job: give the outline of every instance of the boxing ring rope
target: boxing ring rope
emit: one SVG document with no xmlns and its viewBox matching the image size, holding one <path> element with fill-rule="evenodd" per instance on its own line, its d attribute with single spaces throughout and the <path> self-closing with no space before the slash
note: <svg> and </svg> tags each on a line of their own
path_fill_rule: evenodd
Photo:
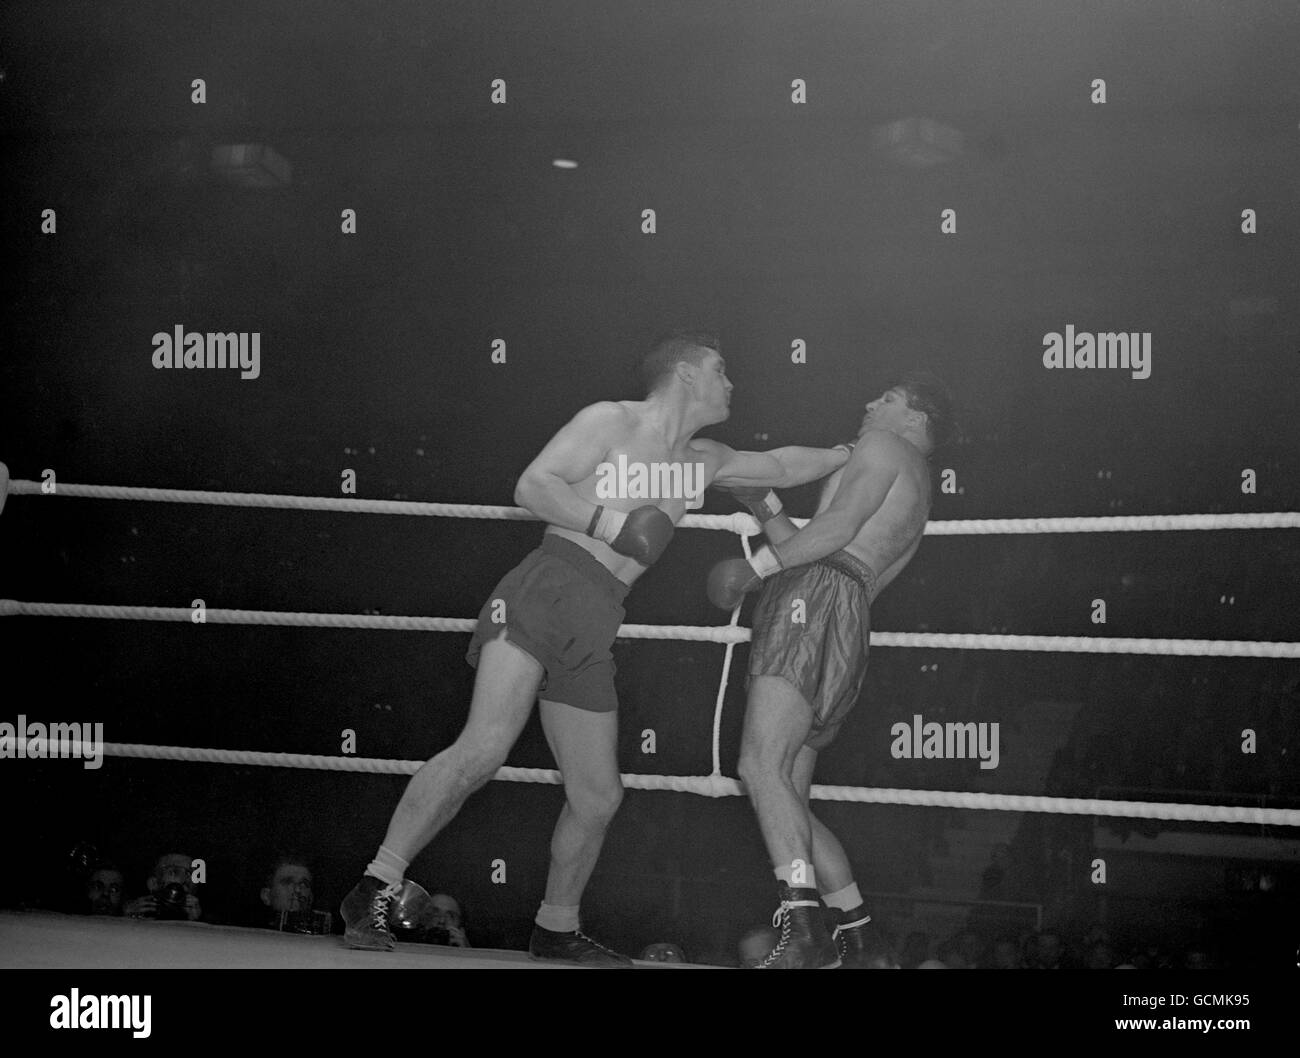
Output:
<svg viewBox="0 0 1300 1058">
<path fill-rule="evenodd" d="M 454 504 L 345 497 L 322 497 L 57 483 L 54 493 L 44 493 L 41 482 L 16 478 L 8 482 L 8 493 L 17 495 L 128 500 L 260 508 L 495 520 L 536 521 L 535 515 L 522 508 L 510 506 Z M 928 522 L 925 535 L 999 535 L 1064 533 L 1300 528 L 1300 512 L 1247 513 L 998 519 L 971 519 Z M 728 515 L 686 515 L 678 527 L 726 530 L 745 536 L 759 533 L 758 521 L 745 512 Z M 795 525 L 803 526 L 807 519 L 793 519 Z"/>
<path fill-rule="evenodd" d="M 812 785 L 812 797 L 818 800 L 919 806 L 1122 817 L 1237 824 L 1300 826 L 1300 809 L 1274 809 L 1245 806 L 1204 805 L 1079 798 L 818 785 Z M 104 756 L 382 774 L 413 775 L 425 762 L 418 761 L 131 744 L 103 743 L 100 749 Z M 745 796 L 741 782 L 718 774 L 707 776 L 670 776 L 628 773 L 621 776 L 625 788 L 690 793 L 710 797 Z M 494 777 L 498 781 L 562 784 L 561 773 L 552 769 L 502 767 Z M 79 752 L 93 752 L 95 747 L 74 741 L 67 744 Z"/>
<path fill-rule="evenodd" d="M 1300 826 L 1300 810 L 938 791 L 925 791 L 814 785 L 811 794 L 814 799 L 871 803 L 1267 825 Z M 941 649 L 978 649 L 1194 656 L 1300 658 L 1300 643 L 1100 637 L 871 632 L 872 646 Z M 516 507 L 67 484 L 58 484 L 53 496 L 288 509 L 505 520 L 537 520 L 530 512 Z M 1300 528 L 1300 512 L 960 520 L 930 522 L 924 531 L 930 535 L 1000 535 L 1004 534 Z M 750 640 L 750 630 L 738 627 L 739 606 L 726 626 L 621 625 L 618 638 L 701 641 L 726 645 L 712 732 L 712 774 L 708 776 L 622 775 L 627 788 L 684 792 L 715 797 L 744 795 L 743 785 L 720 774 L 721 716 L 735 645 Z M 390 774 L 414 774 L 425 762 L 197 748 L 105 743 L 101 752 L 109 756 Z M 473 632 L 474 619 L 204 609 L 204 623 L 449 632 Z M 144 607 L 29 602 L 0 598 L 0 616 L 40 616 L 192 622 L 196 612 L 190 608 Z M 752 557 L 748 537 L 759 532 L 758 522 L 746 513 L 730 515 L 686 515 L 680 527 L 731 531 L 740 536 L 745 557 Z M 500 781 L 561 783 L 556 770 L 502 767 L 494 778 Z M 7 493 L 46 496 L 39 481 L 8 480 Z M 3 505 L 6 470 L 0 463 L 0 511 Z"/>
<path fill-rule="evenodd" d="M 1300 642 L 1287 642 L 953 633 L 872 632 L 870 645 L 886 648 L 956 649 L 1075 653 L 1108 653 L 1175 656 L 1277 658 L 1300 658 Z M 204 622 L 214 624 L 473 633 L 475 619 L 391 615 L 263 611 L 204 608 Z M 189 608 L 67 603 L 42 603 L 0 598 L 0 616 L 34 616 L 182 622 L 192 622 L 196 611 Z M 730 649 L 751 639 L 751 629 L 736 626 L 734 614 L 732 624 L 722 626 L 621 624 L 617 638 L 724 643 Z"/>
</svg>

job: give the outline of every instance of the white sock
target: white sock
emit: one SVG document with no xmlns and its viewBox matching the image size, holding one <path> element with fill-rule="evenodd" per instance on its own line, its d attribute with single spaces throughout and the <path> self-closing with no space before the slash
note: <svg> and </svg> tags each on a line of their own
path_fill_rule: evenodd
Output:
<svg viewBox="0 0 1300 1058">
<path fill-rule="evenodd" d="M 388 885 L 402 885 L 405 870 L 410 863 L 381 844 L 374 860 L 368 866 L 365 872 Z"/>
<path fill-rule="evenodd" d="M 847 886 L 834 892 L 823 895 L 822 899 L 826 906 L 843 911 L 855 910 L 862 905 L 863 901 L 857 883 L 851 883 Z"/>
<path fill-rule="evenodd" d="M 550 905 L 543 901 L 535 919 L 535 923 L 544 929 L 556 932 L 576 932 L 579 928 L 579 905 Z"/>
</svg>

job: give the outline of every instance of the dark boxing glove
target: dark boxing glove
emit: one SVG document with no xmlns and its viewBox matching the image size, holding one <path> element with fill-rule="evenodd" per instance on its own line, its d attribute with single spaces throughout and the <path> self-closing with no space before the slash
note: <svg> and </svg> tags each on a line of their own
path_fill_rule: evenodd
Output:
<svg viewBox="0 0 1300 1058">
<path fill-rule="evenodd" d="M 586 534 L 609 545 L 614 551 L 632 558 L 642 565 L 651 566 L 662 554 L 674 534 L 674 523 L 661 509 L 653 505 L 644 505 L 627 514 L 598 505 Z"/>
<path fill-rule="evenodd" d="M 783 567 L 775 551 L 769 548 L 764 548 L 754 554 L 753 560 L 737 559 L 727 559 L 715 565 L 709 575 L 707 585 L 708 598 L 716 606 L 729 611 L 739 605 L 746 594 L 761 587 L 764 579 L 780 571 Z"/>
<path fill-rule="evenodd" d="M 728 493 L 749 509 L 760 525 L 782 513 L 783 506 L 776 492 L 766 487 L 742 486 L 714 486 L 720 491 Z"/>
</svg>

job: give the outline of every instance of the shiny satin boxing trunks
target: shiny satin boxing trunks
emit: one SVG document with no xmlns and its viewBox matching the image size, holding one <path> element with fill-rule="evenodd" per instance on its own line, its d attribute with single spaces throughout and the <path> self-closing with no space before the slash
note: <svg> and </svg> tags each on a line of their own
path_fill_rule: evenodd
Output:
<svg viewBox="0 0 1300 1058">
<path fill-rule="evenodd" d="M 586 550 L 563 537 L 547 533 L 541 545 L 501 579 L 483 607 L 466 656 L 469 665 L 477 667 L 483 643 L 498 638 L 504 627 L 508 641 L 524 650 L 541 664 L 545 672 L 538 697 L 594 712 L 609 712 L 618 708 L 615 687 L 616 666 L 610 651 L 625 615 L 622 602 L 630 589 Z"/>
<path fill-rule="evenodd" d="M 831 743 L 861 694 L 867 670 L 870 635 L 870 605 L 876 590 L 876 576 L 867 564 L 841 550 L 815 562 L 783 571 L 767 580 L 754 613 L 749 668 L 749 682 L 756 676 L 778 676 L 790 683 L 812 707 L 813 723 L 805 744 L 818 752 Z"/>
</svg>

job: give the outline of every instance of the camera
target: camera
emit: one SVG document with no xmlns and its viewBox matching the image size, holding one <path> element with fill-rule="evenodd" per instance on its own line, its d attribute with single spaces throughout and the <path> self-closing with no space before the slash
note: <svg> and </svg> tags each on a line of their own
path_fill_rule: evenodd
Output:
<svg viewBox="0 0 1300 1058">
<path fill-rule="evenodd" d="M 165 885 L 157 892 L 156 897 L 157 912 L 156 917 L 160 920 L 185 920 L 187 916 L 187 891 L 181 883 L 173 882 Z"/>
</svg>

